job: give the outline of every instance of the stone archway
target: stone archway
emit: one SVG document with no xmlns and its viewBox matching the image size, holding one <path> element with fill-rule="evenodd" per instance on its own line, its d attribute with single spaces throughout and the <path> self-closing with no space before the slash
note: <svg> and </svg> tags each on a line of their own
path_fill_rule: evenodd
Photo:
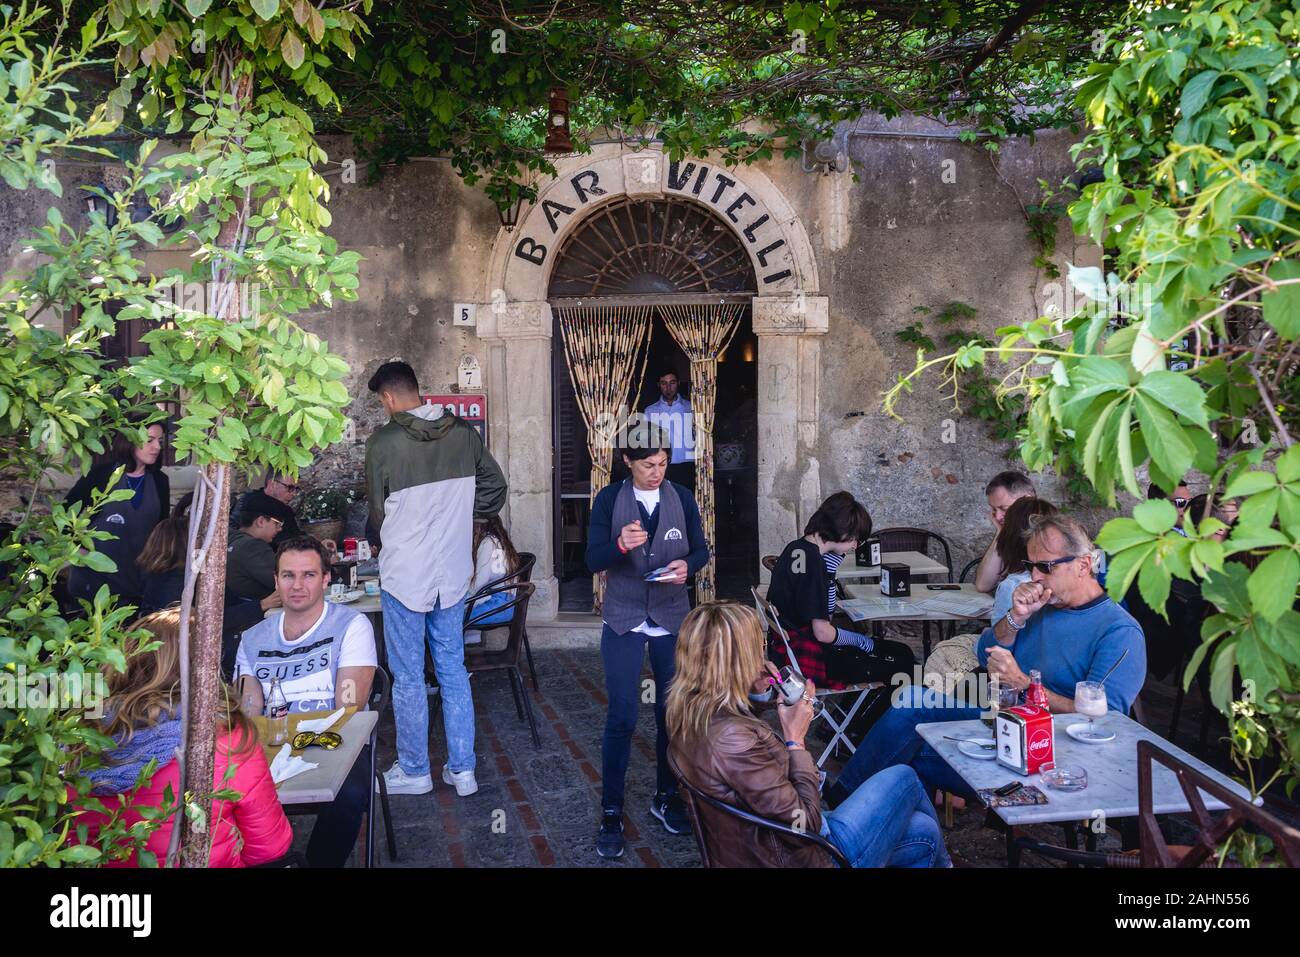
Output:
<svg viewBox="0 0 1300 957">
<path fill-rule="evenodd" d="M 477 315 L 477 332 L 487 348 L 484 367 L 493 451 L 510 481 L 509 516 L 517 548 L 536 553 L 534 613 L 540 618 L 554 618 L 559 595 L 551 557 L 552 526 L 551 309 L 546 297 L 555 251 L 589 211 L 620 198 L 681 199 L 707 206 L 731 226 L 750 256 L 760 293 L 752 299 L 752 325 L 758 340 L 759 515 L 760 555 L 778 551 L 800 528 L 820 498 L 819 464 L 816 459 L 821 336 L 827 331 L 828 300 L 819 293 L 818 271 L 806 230 L 784 196 L 761 170 L 746 167 L 731 169 L 705 158 L 670 162 L 658 147 L 632 151 L 619 144 L 606 144 L 587 156 L 566 158 L 557 163 L 557 176 L 546 182 L 514 231 L 501 230 L 496 238 Z"/>
</svg>

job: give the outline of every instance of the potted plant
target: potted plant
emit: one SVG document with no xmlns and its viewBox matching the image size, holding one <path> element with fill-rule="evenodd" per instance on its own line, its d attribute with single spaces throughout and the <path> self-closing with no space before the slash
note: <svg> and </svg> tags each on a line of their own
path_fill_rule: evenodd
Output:
<svg viewBox="0 0 1300 957">
<path fill-rule="evenodd" d="M 332 541 L 339 544 L 344 528 L 344 520 L 349 508 L 364 496 L 364 492 L 356 487 L 315 487 L 304 490 L 298 512 L 304 531 L 322 541 Z"/>
</svg>

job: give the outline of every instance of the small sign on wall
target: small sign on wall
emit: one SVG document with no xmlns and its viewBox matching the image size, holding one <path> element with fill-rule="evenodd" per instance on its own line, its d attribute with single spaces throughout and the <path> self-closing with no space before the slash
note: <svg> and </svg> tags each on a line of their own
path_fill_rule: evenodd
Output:
<svg viewBox="0 0 1300 957">
<path fill-rule="evenodd" d="M 482 389 L 482 375 L 480 366 L 476 357 L 472 355 L 464 355 L 458 367 L 458 387 L 464 392 L 474 392 Z"/>
<path fill-rule="evenodd" d="M 424 403 L 435 407 L 435 415 L 440 416 L 445 412 L 449 412 L 463 419 L 478 431 L 486 447 L 488 443 L 486 395 L 444 394 L 426 394 L 421 396 Z"/>
<path fill-rule="evenodd" d="M 453 326 L 476 326 L 476 304 L 470 303 L 454 303 Z"/>
</svg>

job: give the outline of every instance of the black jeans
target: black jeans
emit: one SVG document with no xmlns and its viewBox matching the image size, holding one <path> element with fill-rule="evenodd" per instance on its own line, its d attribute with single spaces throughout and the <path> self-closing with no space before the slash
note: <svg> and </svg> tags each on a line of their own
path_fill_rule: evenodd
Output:
<svg viewBox="0 0 1300 957">
<path fill-rule="evenodd" d="M 674 674 L 675 635 L 649 637 L 636 631 L 620 635 L 606 624 L 602 631 L 601 652 L 604 666 L 608 708 L 602 748 L 602 808 L 621 810 L 624 804 L 625 778 L 629 762 L 632 735 L 636 728 L 642 693 L 640 675 L 647 645 L 654 679 L 654 711 L 656 726 L 657 790 L 674 794 L 678 788 L 667 763 L 667 734 L 665 718 L 665 699 L 669 684 Z"/>
<path fill-rule="evenodd" d="M 355 845 L 362 817 L 369 807 L 370 794 L 375 785 L 371 772 L 370 749 L 369 744 L 363 748 L 334 801 L 322 808 L 317 815 L 306 851 L 309 867 L 339 868 L 345 865 Z"/>
</svg>

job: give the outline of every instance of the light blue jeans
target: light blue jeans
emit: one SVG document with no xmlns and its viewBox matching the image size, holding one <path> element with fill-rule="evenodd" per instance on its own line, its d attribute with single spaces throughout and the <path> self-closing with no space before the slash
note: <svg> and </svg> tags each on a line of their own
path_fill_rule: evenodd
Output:
<svg viewBox="0 0 1300 957">
<path fill-rule="evenodd" d="M 397 733 L 397 752 L 400 766 L 408 775 L 421 776 L 430 773 L 428 730 L 428 701 L 425 684 L 424 649 L 426 639 L 432 656 L 441 696 L 448 757 L 448 768 L 452 771 L 472 771 L 475 767 L 475 717 L 468 672 L 465 668 L 463 630 L 464 600 L 442 609 L 437 605 L 428 612 L 411 611 L 387 591 L 381 591 L 386 656 L 393 675 L 392 700 Z"/>
<path fill-rule="evenodd" d="M 905 765 L 895 765 L 877 773 L 864 782 L 838 807 L 824 816 L 822 834 L 848 858 L 854 868 L 895 867 L 913 868 L 950 867 L 951 861 L 944 845 L 936 812 L 915 772 Z"/>
</svg>

